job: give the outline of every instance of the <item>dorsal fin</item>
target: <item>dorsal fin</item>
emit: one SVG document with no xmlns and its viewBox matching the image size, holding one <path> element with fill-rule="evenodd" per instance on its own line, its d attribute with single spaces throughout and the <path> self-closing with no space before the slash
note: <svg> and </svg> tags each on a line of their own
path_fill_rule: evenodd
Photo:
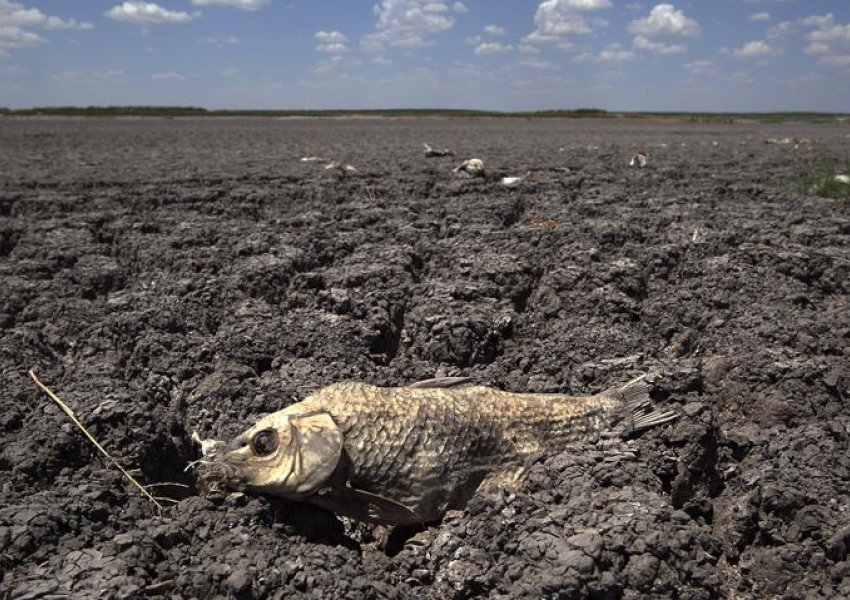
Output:
<svg viewBox="0 0 850 600">
<path fill-rule="evenodd" d="M 470 377 L 440 377 L 436 378 L 428 379 L 416 382 L 407 386 L 409 388 L 421 389 L 424 388 L 444 388 L 457 387 L 467 385 L 473 381 Z"/>
</svg>

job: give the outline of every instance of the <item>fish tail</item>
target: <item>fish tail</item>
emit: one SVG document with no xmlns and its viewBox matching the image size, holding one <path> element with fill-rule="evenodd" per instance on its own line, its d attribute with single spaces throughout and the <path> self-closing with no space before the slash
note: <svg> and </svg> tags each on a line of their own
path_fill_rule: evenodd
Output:
<svg viewBox="0 0 850 600">
<path fill-rule="evenodd" d="M 675 411 L 669 410 L 656 410 L 654 405 L 649 395 L 651 385 L 644 374 L 621 386 L 615 387 L 605 391 L 600 396 L 616 400 L 619 405 L 625 409 L 622 414 L 622 420 L 619 424 L 623 435 L 628 436 L 671 421 L 678 418 L 679 414 Z"/>
</svg>

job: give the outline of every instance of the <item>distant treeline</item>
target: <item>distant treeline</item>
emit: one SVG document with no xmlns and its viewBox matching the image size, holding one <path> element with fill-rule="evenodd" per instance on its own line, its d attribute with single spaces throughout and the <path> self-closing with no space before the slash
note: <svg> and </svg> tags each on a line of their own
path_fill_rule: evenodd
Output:
<svg viewBox="0 0 850 600">
<path fill-rule="evenodd" d="M 55 106 L 20 109 L 0 108 L 0 116 L 69 116 L 92 117 L 159 117 L 163 118 L 182 117 L 428 117 L 458 117 L 503 118 L 507 117 L 544 118 L 570 117 L 577 118 L 670 118 L 694 121 L 739 121 L 744 120 L 830 122 L 849 119 L 847 115 L 830 113 L 802 112 L 746 113 L 634 112 L 611 112 L 597 108 L 583 108 L 559 110 L 525 111 L 512 112 L 459 109 L 419 109 L 313 110 L 223 110 L 189 106 Z"/>
</svg>

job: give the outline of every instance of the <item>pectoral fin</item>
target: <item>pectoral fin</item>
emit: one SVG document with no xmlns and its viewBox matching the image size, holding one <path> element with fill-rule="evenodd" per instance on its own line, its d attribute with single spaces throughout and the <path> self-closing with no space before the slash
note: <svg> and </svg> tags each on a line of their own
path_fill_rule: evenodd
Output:
<svg viewBox="0 0 850 600">
<path fill-rule="evenodd" d="M 391 499 L 375 494 L 361 490 L 350 488 L 350 493 L 353 501 L 364 504 L 369 520 L 381 523 L 396 524 L 424 524 L 424 520 L 414 511 L 400 503 Z"/>
<path fill-rule="evenodd" d="M 363 522 L 370 522 L 388 525 L 409 524 L 424 524 L 424 519 L 414 511 L 399 502 L 380 495 L 360 490 L 346 485 L 325 489 L 304 499 L 316 505 L 336 513 L 350 517 Z"/>
</svg>

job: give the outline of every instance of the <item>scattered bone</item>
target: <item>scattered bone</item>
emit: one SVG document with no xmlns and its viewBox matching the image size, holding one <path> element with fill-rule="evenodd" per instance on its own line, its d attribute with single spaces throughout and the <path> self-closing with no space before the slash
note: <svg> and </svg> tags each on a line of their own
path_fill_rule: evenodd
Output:
<svg viewBox="0 0 850 600">
<path fill-rule="evenodd" d="M 423 143 L 425 153 L 426 157 L 437 157 L 454 156 L 454 152 L 448 148 L 438 149 L 433 148 L 427 143 Z"/>
<path fill-rule="evenodd" d="M 629 166 L 643 168 L 647 166 L 648 157 L 646 153 L 639 151 L 632 157 Z"/>
<path fill-rule="evenodd" d="M 306 163 L 319 162 L 325 162 L 324 170 L 337 177 L 342 178 L 346 176 L 357 172 L 357 169 L 352 165 L 336 160 L 329 159 L 317 156 L 308 156 L 300 158 L 300 162 Z"/>
<path fill-rule="evenodd" d="M 503 185 L 507 187 L 516 187 L 520 185 L 525 179 L 525 177 L 513 176 L 506 176 L 501 179 L 500 182 Z"/>
<path fill-rule="evenodd" d="M 550 219 L 542 219 L 537 218 L 529 220 L 529 226 L 534 229 L 552 229 L 557 227 L 557 221 Z"/>
<path fill-rule="evenodd" d="M 470 177 L 485 177 L 485 169 L 483 161 L 481 159 L 473 158 L 465 161 L 460 165 L 454 169 L 454 173 L 464 174 Z"/>
<path fill-rule="evenodd" d="M 324 170 L 340 178 L 342 178 L 357 172 L 357 169 L 351 165 L 334 160 L 333 160 L 324 166 Z"/>
</svg>

